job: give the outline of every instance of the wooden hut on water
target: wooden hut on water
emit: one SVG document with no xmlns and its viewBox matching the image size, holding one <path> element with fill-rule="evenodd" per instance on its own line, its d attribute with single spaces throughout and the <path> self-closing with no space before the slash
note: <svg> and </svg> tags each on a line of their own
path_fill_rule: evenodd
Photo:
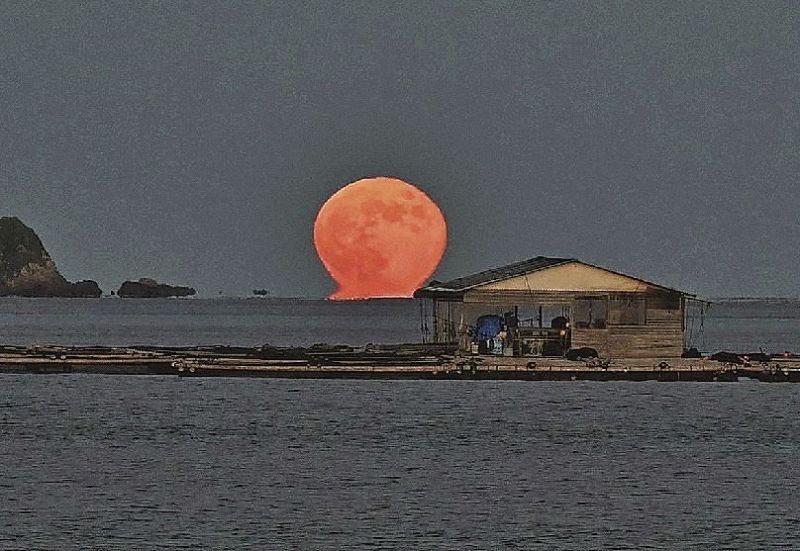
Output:
<svg viewBox="0 0 800 551">
<path fill-rule="evenodd" d="M 593 348 L 603 357 L 642 357 L 659 358 L 679 357 L 684 349 L 685 316 L 687 301 L 695 297 L 690 294 L 570 258 L 538 257 L 444 282 L 434 281 L 416 291 L 415 296 L 430 299 L 433 304 L 433 340 L 440 343 L 458 343 L 460 348 L 474 351 L 483 344 L 482 352 L 520 356 L 557 356 L 566 354 L 568 350 L 585 347 Z M 476 333 L 481 331 L 480 325 L 488 320 L 502 326 L 500 336 L 486 345 Z M 502 346 L 493 348 L 490 343 L 502 340 Z"/>
</svg>

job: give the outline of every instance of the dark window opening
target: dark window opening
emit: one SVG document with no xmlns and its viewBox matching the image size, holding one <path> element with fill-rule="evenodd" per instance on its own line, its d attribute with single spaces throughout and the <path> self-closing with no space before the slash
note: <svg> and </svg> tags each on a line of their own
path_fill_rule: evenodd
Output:
<svg viewBox="0 0 800 551">
<path fill-rule="evenodd" d="M 565 306 L 540 306 L 523 305 L 518 307 L 519 327 L 552 327 L 552 322 L 555 318 L 562 317 L 569 317 L 569 308 Z"/>
<path fill-rule="evenodd" d="M 680 302 L 681 296 L 676 293 L 668 294 L 664 293 L 664 294 L 653 295 L 646 297 L 647 304 L 647 308 L 653 310 L 680 310 Z"/>
<path fill-rule="evenodd" d="M 640 297 L 626 297 L 613 297 L 610 299 L 609 312 L 609 323 L 616 325 L 643 325 L 646 321 L 645 300 Z"/>
<path fill-rule="evenodd" d="M 608 309 L 608 300 L 604 297 L 586 297 L 575 300 L 574 325 L 576 329 L 604 329 L 607 327 Z"/>
</svg>

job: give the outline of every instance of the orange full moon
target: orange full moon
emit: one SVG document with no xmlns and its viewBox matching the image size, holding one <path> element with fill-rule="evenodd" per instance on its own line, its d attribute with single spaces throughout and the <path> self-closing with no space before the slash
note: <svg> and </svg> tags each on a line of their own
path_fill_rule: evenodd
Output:
<svg viewBox="0 0 800 551">
<path fill-rule="evenodd" d="M 359 180 L 344 187 L 331 196 L 322 206 L 315 220 L 313 234 L 314 243 L 319 256 L 326 269 L 338 284 L 338 289 L 328 298 L 336 300 L 399 297 L 410 297 L 436 269 L 446 248 L 447 230 L 444 216 L 436 204 L 420 189 L 399 179 L 383 177 Z"/>
</svg>

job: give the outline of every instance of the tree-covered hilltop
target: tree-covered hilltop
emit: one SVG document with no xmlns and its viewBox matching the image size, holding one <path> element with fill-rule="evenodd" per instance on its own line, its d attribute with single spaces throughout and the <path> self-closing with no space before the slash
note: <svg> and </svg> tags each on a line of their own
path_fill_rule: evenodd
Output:
<svg viewBox="0 0 800 551">
<path fill-rule="evenodd" d="M 30 297 L 99 297 L 102 293 L 97 283 L 89 280 L 71 283 L 62 276 L 39 238 L 33 230 L 16 217 L 0 217 L 0 296 L 12 295 Z"/>
</svg>

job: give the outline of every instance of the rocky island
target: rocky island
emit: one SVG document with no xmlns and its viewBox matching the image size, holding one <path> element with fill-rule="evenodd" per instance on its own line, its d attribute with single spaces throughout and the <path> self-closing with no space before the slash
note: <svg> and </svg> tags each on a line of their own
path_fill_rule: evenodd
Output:
<svg viewBox="0 0 800 551">
<path fill-rule="evenodd" d="M 95 281 L 86 280 L 73 283 L 66 280 L 60 273 L 36 233 L 16 217 L 0 217 L 0 296 L 47 297 L 99 297 L 103 293 Z"/>
<path fill-rule="evenodd" d="M 137 281 L 125 281 L 117 292 L 118 296 L 125 298 L 157 298 L 180 297 L 192 296 L 196 294 L 195 288 L 183 286 L 175 286 L 159 283 L 151 278 L 142 278 Z"/>
</svg>

